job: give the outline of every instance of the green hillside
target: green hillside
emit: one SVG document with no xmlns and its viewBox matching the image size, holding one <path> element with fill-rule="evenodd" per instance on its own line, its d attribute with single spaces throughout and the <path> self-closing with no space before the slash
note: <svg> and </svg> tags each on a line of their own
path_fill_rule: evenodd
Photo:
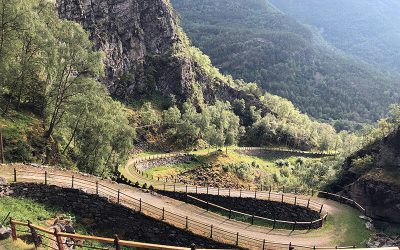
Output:
<svg viewBox="0 0 400 250">
<path fill-rule="evenodd" d="M 338 129 L 348 128 L 346 121 L 359 122 L 371 122 L 384 115 L 389 104 L 395 102 L 399 96 L 400 87 L 398 79 L 378 71 L 372 67 L 347 56 L 327 44 L 325 40 L 306 26 L 300 24 L 290 17 L 284 14 L 267 2 L 260 0 L 190 0 L 172 0 L 173 5 L 181 17 L 183 27 L 195 45 L 205 52 L 222 72 L 231 74 L 236 78 L 242 78 L 247 81 L 255 81 L 265 90 L 289 99 L 303 111 L 314 117 L 326 120 L 342 120 L 336 124 Z"/>
<path fill-rule="evenodd" d="M 273 4 L 286 13 L 297 19 L 301 22 L 313 26 L 320 31 L 323 37 L 338 48 L 348 53 L 358 57 L 368 62 L 382 67 L 400 72 L 400 17 L 397 12 L 400 8 L 400 2 L 395 0 L 327 0 L 323 1 L 313 0 L 270 0 Z"/>
</svg>

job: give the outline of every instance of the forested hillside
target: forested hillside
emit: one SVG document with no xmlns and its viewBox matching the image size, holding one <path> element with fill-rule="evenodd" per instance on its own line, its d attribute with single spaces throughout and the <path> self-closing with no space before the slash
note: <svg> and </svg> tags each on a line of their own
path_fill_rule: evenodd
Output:
<svg viewBox="0 0 400 250">
<path fill-rule="evenodd" d="M 137 18 L 139 12 L 102 12 L 104 2 L 100 0 L 92 3 L 91 8 L 81 9 L 81 5 L 66 1 L 59 1 L 57 5 L 37 0 L 0 1 L 2 11 L 0 17 L 6 22 L 1 26 L 0 67 L 0 127 L 4 140 L 6 161 L 31 161 L 62 165 L 100 175 L 108 175 L 116 165 L 123 163 L 132 147 L 136 128 L 140 134 L 135 143 L 153 143 L 159 145 L 163 142 L 175 149 L 186 149 L 196 147 L 225 146 L 239 143 L 250 146 L 271 145 L 307 149 L 332 150 L 349 138 L 357 139 L 346 133 L 337 134 L 332 126 L 316 121 L 299 111 L 290 101 L 261 91 L 255 84 L 249 84 L 221 74 L 201 51 L 192 46 L 175 21 L 168 2 L 155 0 L 154 5 L 169 11 L 169 15 L 163 15 L 169 22 L 160 22 L 161 28 L 153 22 L 149 26 L 137 28 L 125 27 L 126 31 L 122 37 L 107 30 L 111 26 L 115 26 L 118 19 L 97 16 L 95 24 L 80 18 L 98 13 L 113 15 L 117 13 L 126 18 Z M 144 66 L 134 69 L 120 65 L 115 53 L 126 53 L 126 58 L 133 55 L 138 56 L 139 60 L 123 61 L 133 65 L 145 60 Z M 126 35 L 130 39 L 138 39 L 138 46 L 131 48 L 129 42 L 122 47 L 116 46 L 115 39 L 126 42 Z M 148 12 L 146 2 L 141 2 L 145 14 L 154 19 L 154 14 Z M 109 6 L 124 11 L 122 3 Z M 102 83 L 106 84 L 112 93 L 112 98 Z M 137 29 L 146 30 L 145 34 L 136 32 Z M 75 21 L 80 21 L 89 32 L 85 31 L 81 25 Z M 160 29 L 170 30 L 160 35 Z M 167 35 L 174 37 L 172 44 Z M 58 13 L 69 20 L 60 19 Z M 144 82 L 133 76 L 143 77 Z M 154 39 L 143 39 L 144 35 Z M 150 54 L 140 56 L 143 51 Z"/>
<path fill-rule="evenodd" d="M 210 56 L 213 63 L 225 73 L 231 74 L 236 78 L 242 78 L 247 81 L 254 81 L 267 91 L 289 99 L 303 111 L 314 117 L 326 120 L 336 120 L 336 127 L 340 129 L 350 128 L 356 122 L 368 122 L 375 121 L 386 113 L 388 105 L 398 100 L 400 88 L 399 80 L 389 75 L 382 73 L 367 65 L 344 55 L 326 43 L 319 35 L 278 10 L 269 3 L 261 0 L 190 0 L 172 0 L 173 5 L 181 17 L 184 29 L 192 40 L 194 44 Z"/>
<path fill-rule="evenodd" d="M 328 0 L 324 1 L 312 0 L 271 0 L 272 3 L 281 10 L 295 18 L 303 23 L 314 26 L 322 35 L 328 41 L 345 52 L 349 53 L 377 66 L 400 72 L 400 18 L 398 11 L 400 8 L 400 2 L 395 0 Z"/>
</svg>

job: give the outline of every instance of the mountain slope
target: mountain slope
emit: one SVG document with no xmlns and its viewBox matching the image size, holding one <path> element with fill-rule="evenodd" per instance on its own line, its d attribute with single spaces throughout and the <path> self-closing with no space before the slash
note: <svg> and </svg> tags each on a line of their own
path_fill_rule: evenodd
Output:
<svg viewBox="0 0 400 250">
<path fill-rule="evenodd" d="M 388 69 L 400 72 L 400 17 L 397 12 L 400 8 L 400 2 L 393 0 L 366 0 L 362 1 L 354 0 L 328 0 L 324 1 L 312 0 L 271 0 L 272 3 L 280 9 L 302 22 L 315 27 L 320 31 L 324 38 L 337 47 L 344 51 L 360 58 L 366 61 Z"/>
<path fill-rule="evenodd" d="M 252 0 L 248 1 L 240 0 L 173 0 L 172 4 L 182 17 L 182 23 L 185 30 L 196 45 L 211 57 L 214 64 L 224 72 L 247 81 L 255 81 L 267 91 L 287 98 L 293 102 L 305 112 L 317 118 L 363 122 L 375 121 L 386 112 L 386 107 L 397 100 L 400 90 L 399 80 L 379 72 L 371 67 L 346 56 L 328 45 L 320 36 L 281 12 L 268 2 L 261 0 Z M 337 128 L 346 128 L 344 125 Z"/>
<path fill-rule="evenodd" d="M 343 171 L 335 183 L 331 188 L 334 192 L 340 191 L 347 196 L 357 201 L 367 209 L 367 213 L 376 218 L 398 223 L 400 222 L 400 210 L 399 206 L 400 198 L 400 185 L 399 181 L 400 173 L 400 128 L 398 130 L 353 154 L 347 158 L 343 166 Z"/>
<path fill-rule="evenodd" d="M 220 73 L 207 62 L 207 58 L 198 50 L 189 46 L 186 36 L 180 29 L 176 21 L 173 10 L 168 1 L 162 0 L 138 1 L 125 1 L 111 2 L 104 0 L 93 1 L 85 0 L 74 1 L 70 0 L 58 0 L 57 4 L 60 17 L 75 21 L 79 23 L 90 32 L 91 39 L 95 41 L 97 49 L 106 53 L 106 78 L 102 80 L 107 84 L 112 94 L 117 97 L 126 98 L 139 97 L 155 91 L 161 92 L 166 95 L 174 95 L 179 102 L 189 100 L 201 106 L 204 101 L 212 102 L 218 99 L 232 99 L 236 97 L 247 99 L 255 105 L 261 107 L 260 103 L 248 97 L 243 93 L 230 86 L 233 82 L 229 82 Z"/>
</svg>

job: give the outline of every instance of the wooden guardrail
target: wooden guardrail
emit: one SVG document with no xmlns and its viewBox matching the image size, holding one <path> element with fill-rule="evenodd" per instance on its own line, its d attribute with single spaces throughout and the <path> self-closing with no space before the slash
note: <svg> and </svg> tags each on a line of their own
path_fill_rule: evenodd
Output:
<svg viewBox="0 0 400 250">
<path fill-rule="evenodd" d="M 77 246 L 89 249 L 110 249 L 109 246 L 112 246 L 114 249 L 119 250 L 123 247 L 130 247 L 138 249 L 174 250 L 193 250 L 196 248 L 194 247 L 189 248 L 154 244 L 131 241 L 120 240 L 117 235 L 113 238 L 109 238 L 92 236 L 59 232 L 57 229 L 51 230 L 33 224 L 29 221 L 26 223 L 10 219 L 11 234 L 13 241 L 16 241 L 18 237 L 18 232 L 29 234 L 36 250 L 39 247 L 47 247 L 48 249 L 61 250 L 70 249 L 66 246 L 71 245 L 65 241 L 65 237 L 74 240 L 95 242 L 105 244 L 108 246 L 107 248 L 80 244 Z M 28 231 L 22 230 L 19 227 L 25 227 L 29 229 Z"/>
<path fill-rule="evenodd" d="M 325 156 L 323 157 L 330 156 L 335 156 L 337 155 L 336 151 L 335 153 L 326 151 L 306 151 L 290 149 L 283 148 L 263 147 L 235 147 L 232 149 L 237 150 L 246 150 L 250 151 L 255 150 L 263 150 L 280 152 L 287 153 L 294 153 L 307 155 L 314 156 Z"/>
<path fill-rule="evenodd" d="M 288 243 L 269 241 L 265 239 L 254 238 L 237 232 L 227 230 L 214 225 L 205 223 L 189 217 L 175 214 L 174 212 L 168 211 L 163 207 L 158 207 L 131 196 L 122 192 L 118 189 L 112 188 L 97 181 L 92 181 L 82 177 L 71 175 L 65 175 L 50 173 L 46 171 L 40 173 L 32 171 L 18 170 L 14 169 L 10 177 L 14 179 L 14 182 L 26 182 L 43 183 L 46 185 L 55 185 L 63 187 L 85 190 L 85 192 L 108 198 L 109 200 L 129 208 L 135 211 L 151 217 L 155 219 L 160 220 L 179 228 L 190 231 L 195 234 L 210 238 L 216 241 L 227 244 L 246 249 L 256 249 L 260 250 L 273 249 L 311 249 L 315 250 L 324 249 L 332 249 L 353 248 L 353 246 L 341 247 L 325 247 L 298 245 Z"/>
<path fill-rule="evenodd" d="M 287 221 L 268 218 L 242 212 L 230 209 L 224 207 L 198 198 L 190 195 L 186 194 L 186 197 L 201 203 L 206 206 L 207 212 L 210 208 L 215 208 L 222 211 L 226 213 L 230 220 L 235 214 L 237 215 L 247 217 L 250 222 L 253 225 L 257 219 L 260 223 L 272 225 L 272 229 L 276 228 L 278 223 L 284 228 L 292 229 L 290 230 L 294 231 L 297 229 L 306 229 L 310 230 L 314 228 L 318 228 L 322 227 L 323 223 L 326 219 L 328 214 L 327 213 L 320 218 L 316 220 L 310 221 Z"/>
<path fill-rule="evenodd" d="M 340 195 L 318 190 L 309 190 L 311 191 L 305 195 L 309 195 L 313 196 L 316 195 L 320 197 L 330 199 L 339 202 L 343 204 L 349 205 L 358 210 L 362 213 L 367 216 L 373 217 L 365 208 L 355 201 L 346 197 Z M 295 188 L 294 193 L 290 193 L 285 192 L 285 186 L 274 190 L 272 186 L 261 186 L 257 189 L 256 187 L 253 192 L 249 186 L 249 190 L 240 190 L 239 193 L 254 192 L 255 197 L 259 194 L 263 195 L 262 191 L 268 191 L 268 199 L 270 200 L 272 195 L 272 199 L 276 201 L 276 195 L 282 196 L 281 202 L 284 202 L 285 195 L 294 196 L 296 201 L 297 190 Z M 191 155 L 186 153 L 171 153 L 169 154 L 154 155 L 149 157 L 137 158 L 133 163 L 133 167 L 136 172 L 140 175 L 149 178 L 144 172 L 137 169 L 134 164 L 149 160 L 180 156 L 187 155 Z M 217 192 L 214 192 L 214 194 L 223 195 L 219 190 L 226 190 L 225 195 L 229 195 L 235 190 L 231 189 L 223 189 L 210 187 L 206 186 L 202 187 L 195 186 L 196 194 L 198 189 L 207 189 L 207 194 L 211 190 L 217 189 Z M 173 183 L 173 191 L 182 191 L 182 187 L 178 187 L 176 184 L 178 180 L 171 178 L 160 179 L 164 184 L 163 188 L 165 191 L 167 187 L 165 183 L 169 183 L 167 182 Z M 254 147 L 250 148 L 242 147 L 240 149 L 264 149 L 271 150 L 268 148 L 258 148 Z M 154 185 L 155 188 L 161 189 L 160 186 Z M 156 181 L 160 181 L 159 177 Z M 194 189 L 191 185 L 190 189 Z M 307 208 L 309 205 L 307 203 Z M 321 210 L 322 213 L 322 207 Z"/>
</svg>

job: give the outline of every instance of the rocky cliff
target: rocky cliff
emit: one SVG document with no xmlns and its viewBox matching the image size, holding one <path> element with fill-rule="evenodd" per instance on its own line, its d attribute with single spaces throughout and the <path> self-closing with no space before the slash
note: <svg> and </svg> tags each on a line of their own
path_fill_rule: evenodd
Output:
<svg viewBox="0 0 400 250">
<path fill-rule="evenodd" d="M 343 168 L 343 172 L 337 183 L 332 187 L 333 191 L 339 191 L 343 194 L 355 200 L 365 207 L 368 215 L 380 220 L 391 222 L 400 223 L 400 128 L 399 130 L 380 140 L 362 149 L 346 159 Z"/>
<path fill-rule="evenodd" d="M 105 64 L 106 68 L 106 76 L 103 80 L 108 86 L 112 95 L 122 98 L 133 98 L 156 90 L 166 95 L 174 95 L 179 102 L 190 100 L 195 103 L 212 102 L 217 99 L 230 101 L 236 98 L 242 98 L 253 105 L 262 107 L 258 100 L 232 87 L 225 81 L 214 76 L 208 75 L 190 54 L 180 53 L 179 55 L 174 52 L 178 48 L 190 47 L 185 36 L 179 27 L 173 10 L 168 0 L 57 0 L 57 6 L 60 17 L 80 23 L 90 34 L 91 39 L 95 42 L 96 48 L 105 52 L 106 56 Z"/>
</svg>

